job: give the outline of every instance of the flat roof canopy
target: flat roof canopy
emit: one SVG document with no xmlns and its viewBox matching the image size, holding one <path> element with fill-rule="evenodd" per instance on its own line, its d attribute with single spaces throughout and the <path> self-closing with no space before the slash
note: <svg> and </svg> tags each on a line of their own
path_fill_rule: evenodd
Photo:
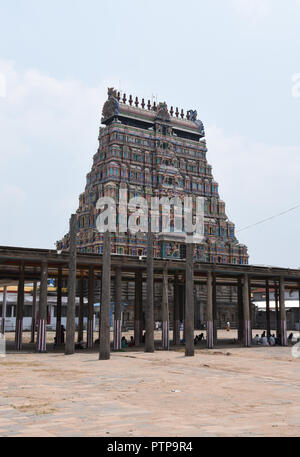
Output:
<svg viewBox="0 0 300 457">
<path fill-rule="evenodd" d="M 45 260 L 48 264 L 48 276 L 53 278 L 57 277 L 58 272 L 58 268 L 62 268 L 63 276 L 68 277 L 68 270 L 69 256 L 68 252 L 62 252 L 55 250 L 0 246 L 0 285 L 10 285 L 14 284 L 18 281 L 20 264 L 24 261 L 25 269 L 25 281 L 39 280 L 41 271 L 41 263 Z M 201 263 L 196 261 L 194 263 L 194 271 L 195 281 L 206 282 L 206 275 L 208 271 L 216 273 L 217 280 L 217 284 L 229 284 L 236 285 L 237 279 L 247 273 L 251 279 L 253 287 L 265 287 L 265 283 L 266 279 L 273 281 L 283 277 L 287 286 L 291 289 L 298 289 L 300 286 L 300 269 L 291 269 L 267 266 Z M 117 267 L 121 267 L 123 276 L 130 279 L 135 271 L 140 270 L 146 271 L 146 257 L 139 258 L 135 256 L 112 254 L 111 259 L 112 270 Z M 99 254 L 87 254 L 77 253 L 77 273 L 78 277 L 87 277 L 89 265 L 94 267 L 96 276 L 101 273 L 103 257 Z M 172 259 L 154 258 L 154 268 L 156 276 L 156 280 L 160 280 L 162 272 L 166 265 L 170 274 L 177 272 L 184 275 L 185 269 L 185 260 L 181 259 L 176 260 Z"/>
</svg>

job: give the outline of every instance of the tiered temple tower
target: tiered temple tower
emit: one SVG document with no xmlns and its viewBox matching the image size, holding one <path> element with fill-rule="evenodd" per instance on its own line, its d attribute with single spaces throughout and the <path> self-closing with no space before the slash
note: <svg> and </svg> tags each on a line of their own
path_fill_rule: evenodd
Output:
<svg viewBox="0 0 300 457">
<path fill-rule="evenodd" d="M 195 246 L 194 255 L 196 261 L 229 264 L 248 264 L 247 247 L 239 243 L 236 237 L 234 224 L 228 220 L 225 211 L 225 203 L 219 198 L 218 185 L 213 178 L 211 165 L 207 164 L 206 154 L 207 150 L 203 123 L 197 119 L 197 111 L 190 110 L 185 115 L 183 110 L 168 108 L 166 103 L 146 103 L 130 96 L 127 101 L 127 96 L 109 87 L 108 98 L 103 107 L 101 123 L 106 127 L 100 127 L 98 152 L 94 155 L 92 170 L 88 173 L 85 191 L 79 196 L 78 221 L 78 247 L 81 252 L 102 253 L 103 235 L 96 230 L 96 219 L 99 212 L 96 208 L 96 201 L 103 196 L 109 196 L 118 201 L 120 189 L 127 189 L 128 200 L 135 196 L 144 196 L 149 203 L 152 196 L 171 198 L 177 196 L 182 199 L 186 196 L 205 197 L 205 241 Z M 136 256 L 146 255 L 146 234 L 115 233 L 112 238 L 112 253 Z M 154 253 L 155 257 L 174 258 L 185 257 L 184 246 L 179 236 L 157 234 L 155 238 Z M 57 245 L 58 249 L 68 249 L 68 234 Z"/>
</svg>

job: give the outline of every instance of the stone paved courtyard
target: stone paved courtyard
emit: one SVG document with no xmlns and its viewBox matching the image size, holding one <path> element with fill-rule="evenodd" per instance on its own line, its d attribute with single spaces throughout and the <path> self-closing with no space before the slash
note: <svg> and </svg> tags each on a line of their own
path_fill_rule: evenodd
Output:
<svg viewBox="0 0 300 457">
<path fill-rule="evenodd" d="M 209 350 L 197 350 L 195 358 L 185 358 L 182 350 L 166 352 L 158 351 L 153 354 L 135 351 L 113 353 L 110 361 L 99 361 L 96 352 L 81 352 L 71 356 L 50 352 L 46 354 L 22 353 L 10 353 L 0 360 L 0 436 L 300 436 L 300 360 L 292 357 L 290 348 L 273 347 L 267 348 L 260 347 L 244 348 L 229 346 L 221 349 Z"/>
</svg>

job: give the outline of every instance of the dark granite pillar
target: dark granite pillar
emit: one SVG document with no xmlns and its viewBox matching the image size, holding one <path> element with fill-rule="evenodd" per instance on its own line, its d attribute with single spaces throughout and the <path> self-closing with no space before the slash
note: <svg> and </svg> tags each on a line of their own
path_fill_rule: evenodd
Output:
<svg viewBox="0 0 300 457">
<path fill-rule="evenodd" d="M 56 319 L 56 344 L 61 346 L 62 342 L 61 320 L 62 314 L 62 268 L 60 267 L 58 268 L 57 285 L 57 298 Z"/>
<path fill-rule="evenodd" d="M 110 313 L 111 291 L 111 247 L 110 234 L 107 230 L 104 235 L 103 248 L 102 280 L 102 284 L 101 287 L 102 291 L 102 295 L 100 315 L 100 339 L 99 360 L 106 360 L 110 359 Z"/>
<path fill-rule="evenodd" d="M 40 286 L 39 309 L 38 327 L 37 342 L 37 351 L 42 353 L 46 352 L 46 335 L 47 313 L 47 299 L 48 277 L 48 266 L 46 261 L 43 261 L 41 265 L 41 277 Z"/>
<path fill-rule="evenodd" d="M 121 308 L 122 292 L 122 272 L 120 267 L 117 267 L 115 271 L 115 296 L 114 319 L 114 350 L 121 350 L 121 340 L 122 336 L 121 323 L 121 318 L 122 312 Z"/>
<path fill-rule="evenodd" d="M 162 346 L 163 350 L 169 350 L 169 315 L 168 294 L 168 271 L 166 266 L 163 271 L 163 281 L 162 302 Z"/>
<path fill-rule="evenodd" d="M 267 337 L 268 339 L 271 335 L 270 320 L 270 294 L 269 281 L 267 278 L 266 283 L 266 323 Z"/>
<path fill-rule="evenodd" d="M 76 244 L 77 232 L 77 218 L 76 214 L 72 214 L 70 221 L 70 228 L 69 232 L 70 236 L 69 245 L 69 261 L 68 284 L 68 293 L 67 316 L 66 335 L 65 354 L 68 355 L 74 354 L 75 350 L 75 318 L 76 296 L 76 258 L 77 248 Z"/>
<path fill-rule="evenodd" d="M 243 291 L 242 278 L 238 278 L 237 292 L 237 296 L 238 316 L 238 340 L 239 342 L 243 342 L 244 327 L 243 310 Z"/>
<path fill-rule="evenodd" d="M 180 343 L 180 311 L 179 292 L 178 273 L 176 272 L 174 276 L 174 289 L 173 287 L 174 293 L 174 310 L 173 331 L 173 344 L 175 345 L 179 345 Z"/>
<path fill-rule="evenodd" d="M 154 295 L 153 297 L 154 289 L 154 280 L 153 257 L 153 235 L 151 231 L 151 223 L 149 223 L 148 226 L 147 251 L 147 298 L 145 316 L 145 328 L 146 332 L 145 337 L 145 352 L 154 352 Z"/>
<path fill-rule="evenodd" d="M 136 271 L 135 276 L 135 297 L 134 320 L 134 337 L 135 345 L 138 346 L 141 344 L 142 340 L 142 329 L 143 323 L 142 316 L 143 318 L 142 301 L 142 283 L 143 279 L 142 275 L 142 271 Z"/>
<path fill-rule="evenodd" d="M 84 307 L 84 279 L 82 276 L 79 281 L 79 303 L 78 322 L 78 342 L 84 341 L 83 340 L 83 333 Z"/>
<path fill-rule="evenodd" d="M 243 331 L 244 341 L 244 346 L 246 347 L 250 347 L 252 342 L 251 328 L 250 315 L 249 292 L 249 278 L 247 272 L 245 275 L 244 273 L 243 288 L 243 313 L 244 327 Z"/>
<path fill-rule="evenodd" d="M 288 345 L 287 334 L 286 317 L 285 302 L 285 287 L 284 278 L 280 276 L 279 302 L 280 306 L 280 324 L 281 334 L 280 332 L 281 340 L 281 344 L 282 346 L 286 346 Z"/>
<path fill-rule="evenodd" d="M 15 344 L 15 347 L 18 351 L 22 349 L 22 338 L 23 322 L 24 300 L 24 264 L 25 263 L 21 262 L 19 273 L 18 293 L 17 297 L 16 318 Z"/>
<path fill-rule="evenodd" d="M 212 349 L 214 345 L 214 336 L 213 315 L 213 280 L 212 273 L 209 271 L 207 274 L 207 306 L 206 310 L 207 326 L 207 348 Z"/>
<path fill-rule="evenodd" d="M 88 349 L 92 349 L 94 344 L 94 335 L 93 337 L 94 329 L 94 267 L 90 265 L 89 269 L 88 286 L 88 312 L 87 333 L 87 347 Z"/>
<path fill-rule="evenodd" d="M 213 311 L 213 344 L 216 345 L 217 343 L 217 302 L 216 283 L 216 273 L 213 273 L 212 276 L 212 291 Z"/>
<path fill-rule="evenodd" d="M 37 281 L 34 281 L 33 286 L 33 291 L 32 310 L 32 314 L 31 333 L 31 338 L 30 342 L 33 343 L 35 342 L 35 338 L 36 320 L 36 312 L 37 294 Z"/>
<path fill-rule="evenodd" d="M 185 355 L 189 357 L 190 356 L 194 356 L 194 295 L 193 297 L 194 289 L 193 266 L 193 243 L 187 243 L 186 246 L 186 290 L 185 313 L 184 331 L 185 345 Z"/>
</svg>

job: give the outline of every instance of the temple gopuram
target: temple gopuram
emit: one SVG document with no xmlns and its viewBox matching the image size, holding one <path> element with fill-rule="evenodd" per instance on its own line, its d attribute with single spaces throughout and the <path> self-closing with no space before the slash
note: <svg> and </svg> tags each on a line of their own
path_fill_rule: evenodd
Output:
<svg viewBox="0 0 300 457">
<path fill-rule="evenodd" d="M 203 123 L 197 119 L 197 111 L 189 110 L 187 113 L 171 106 L 169 110 L 166 103 L 152 103 L 129 96 L 128 101 L 126 96 L 109 87 L 108 98 L 103 107 L 99 139 L 99 147 L 93 159 L 92 170 L 88 173 L 85 191 L 79 196 L 78 221 L 78 250 L 82 253 L 102 253 L 103 245 L 103 234 L 96 230 L 96 220 L 100 210 L 95 209 L 99 197 L 108 196 L 118 201 L 120 189 L 127 190 L 128 201 L 133 197 L 145 197 L 150 204 L 151 197 L 178 197 L 182 200 L 187 196 L 192 196 L 195 202 L 197 196 L 205 198 L 204 241 L 194 247 L 194 260 L 206 263 L 235 264 L 248 264 L 247 246 L 239 243 L 235 235 L 235 225 L 226 217 L 225 204 L 219 197 L 218 183 L 213 180 L 212 169 L 206 158 L 207 150 Z M 145 233 L 127 233 L 113 233 L 111 241 L 112 254 L 135 256 L 147 256 L 147 239 Z M 182 235 L 177 233 L 157 233 L 154 238 L 154 257 L 179 259 L 185 257 L 185 242 L 182 242 Z M 56 244 L 58 249 L 68 249 L 69 234 Z M 172 230 L 172 212 L 171 214 L 171 232 Z"/>
</svg>

